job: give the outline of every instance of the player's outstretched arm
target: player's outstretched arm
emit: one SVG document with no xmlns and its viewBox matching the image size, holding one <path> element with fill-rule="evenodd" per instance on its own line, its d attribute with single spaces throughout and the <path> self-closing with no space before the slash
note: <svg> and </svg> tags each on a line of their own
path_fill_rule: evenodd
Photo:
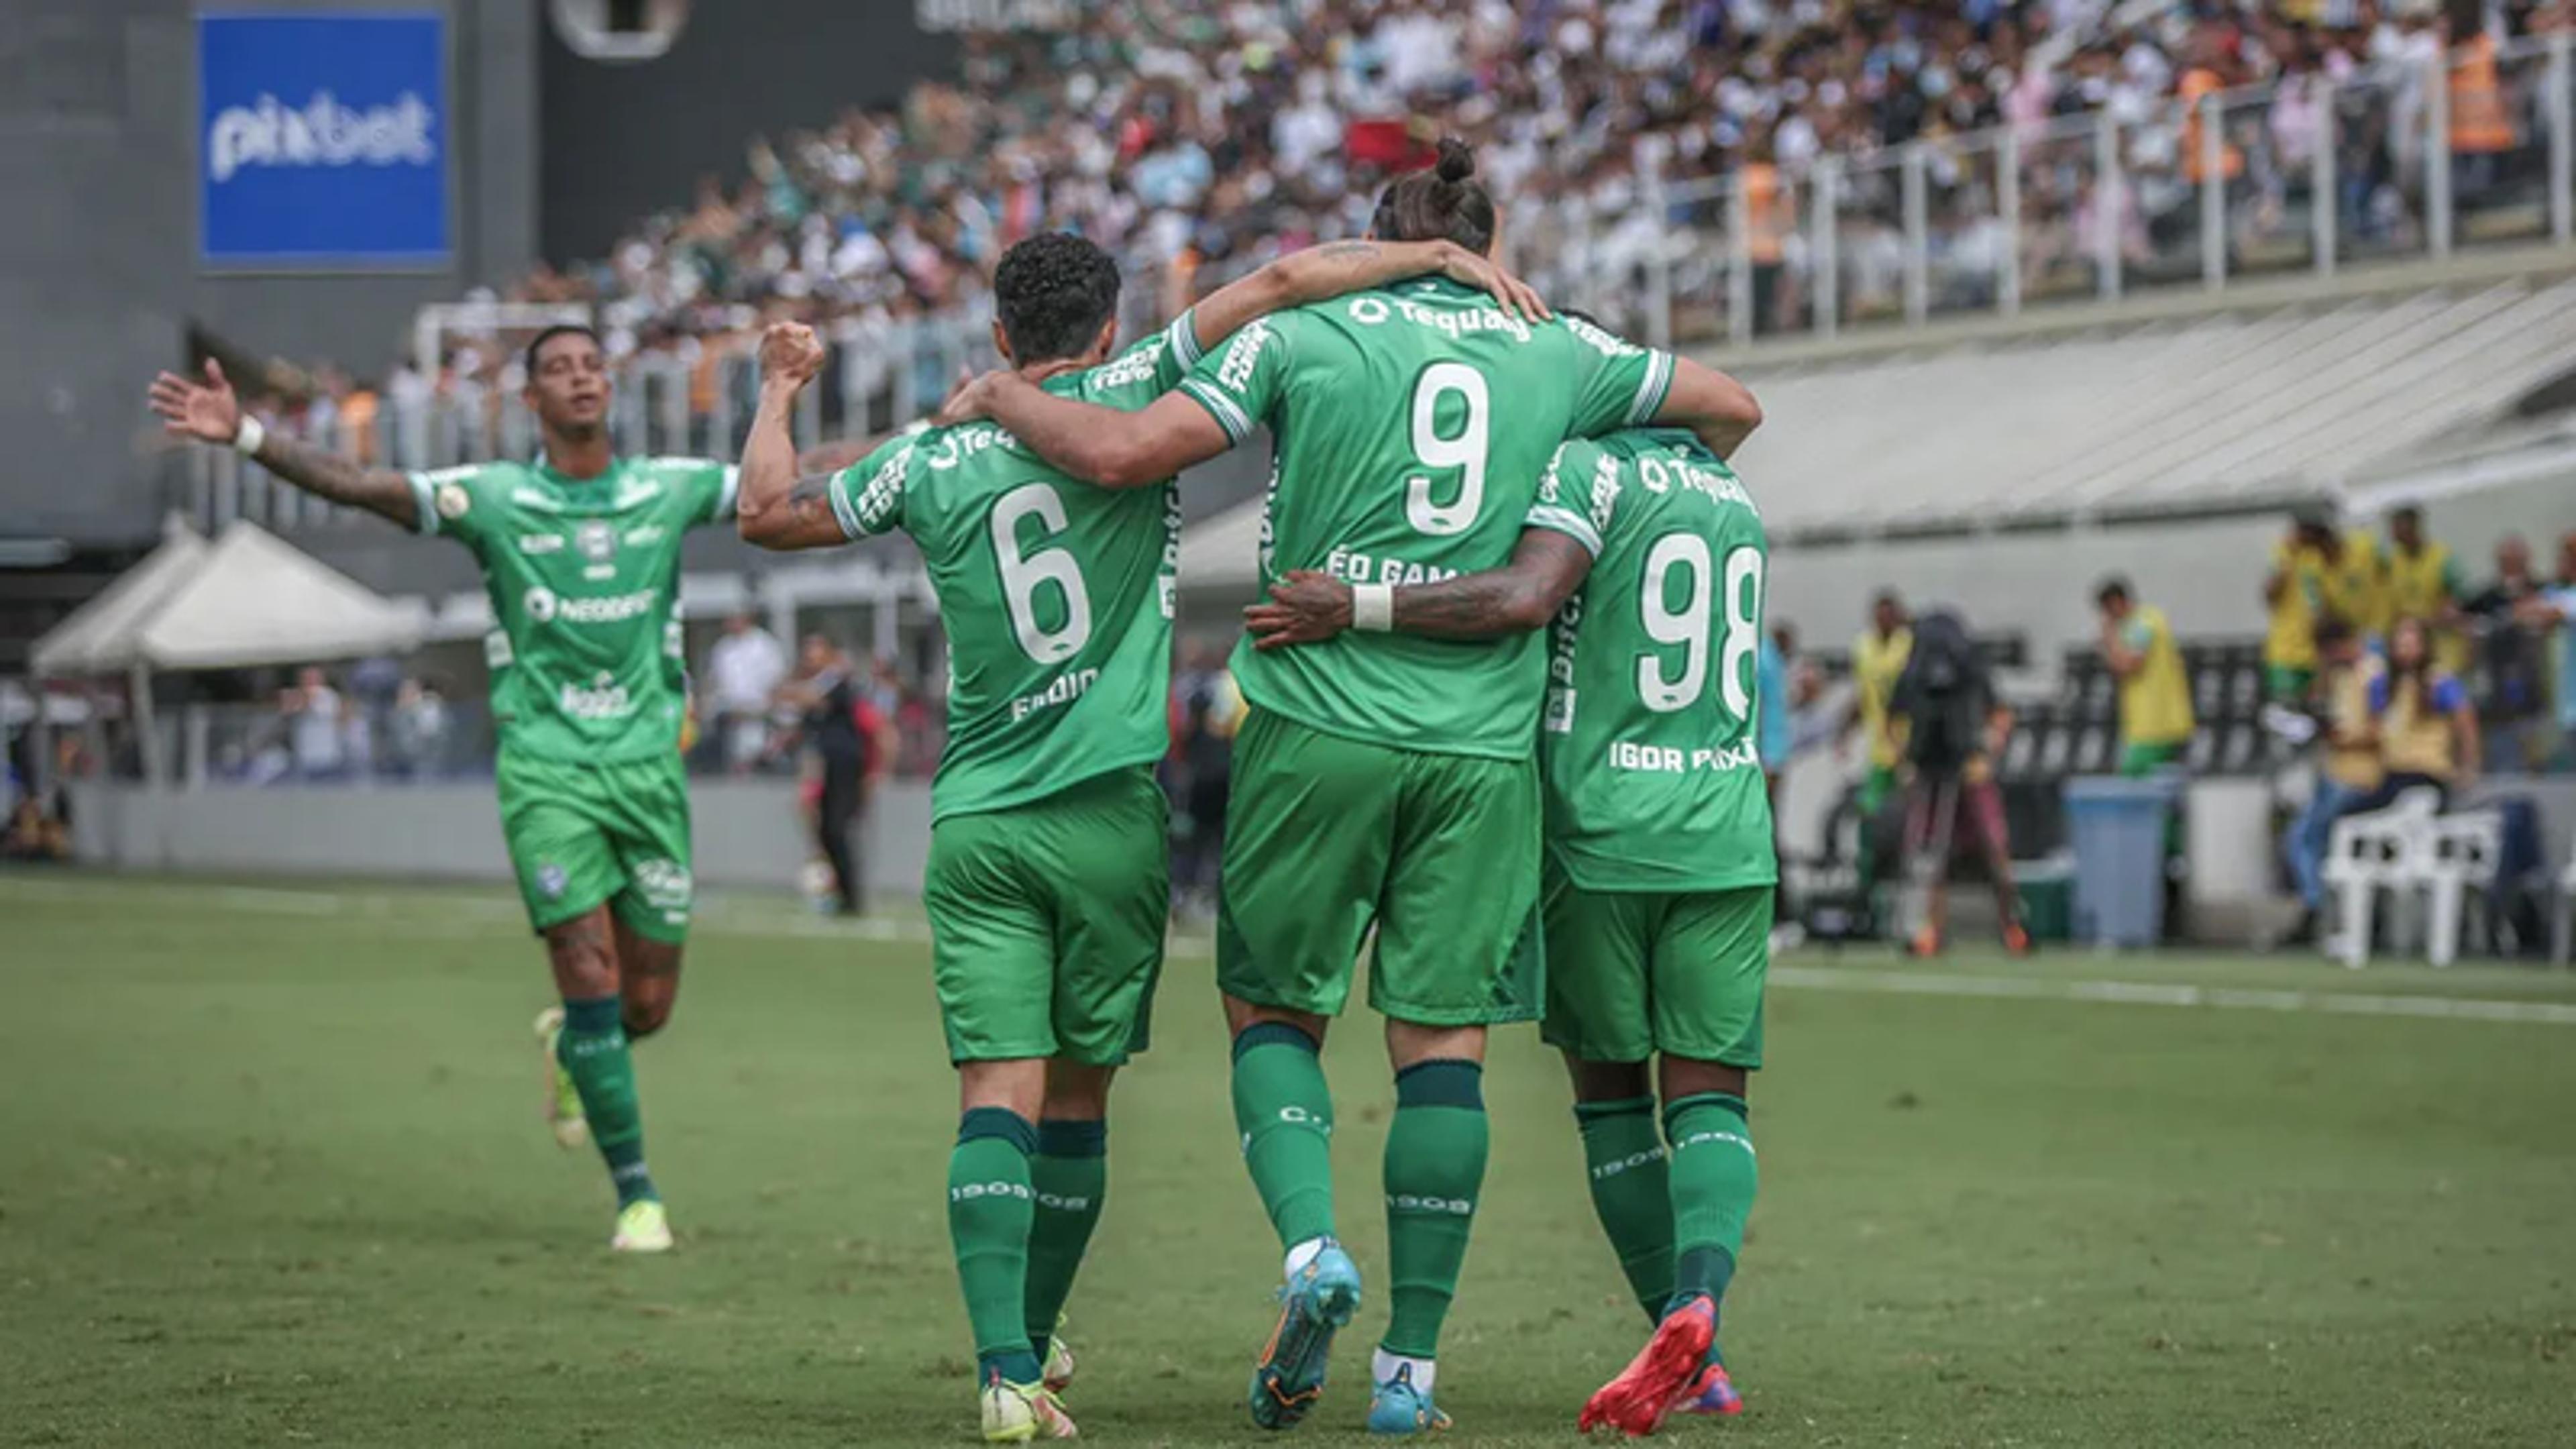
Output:
<svg viewBox="0 0 2576 1449">
<path fill-rule="evenodd" d="M 1293 571 L 1271 588 L 1269 601 L 1246 608 L 1244 617 L 1259 650 L 1328 639 L 1349 628 L 1373 628 L 1448 639 L 1479 640 L 1532 631 L 1545 625 L 1586 578 L 1594 560 L 1589 550 L 1572 536 L 1536 526 L 1523 531 L 1509 565 L 1422 585 L 1350 585 L 1316 571 Z"/>
<path fill-rule="evenodd" d="M 1489 259 L 1448 241 L 1396 242 L 1353 240 L 1319 245 L 1280 257 L 1201 300 L 1191 312 L 1194 336 L 1201 351 L 1213 349 L 1246 324 L 1270 313 L 1434 273 L 1490 293 L 1502 310 L 1528 323 L 1552 315 L 1534 290 Z"/>
<path fill-rule="evenodd" d="M 741 456 L 736 512 L 738 532 L 745 541 L 764 548 L 783 551 L 836 546 L 848 541 L 830 503 L 831 471 L 799 474 L 800 461 L 791 433 L 796 397 L 822 366 L 825 350 L 811 329 L 801 324 L 779 323 L 767 329 L 759 349 L 761 377 L 758 407 Z"/>
<path fill-rule="evenodd" d="M 333 451 L 266 432 L 255 420 L 244 420 L 234 389 L 211 357 L 204 364 L 205 381 L 201 383 L 169 372 L 159 373 L 149 391 L 150 407 L 162 418 L 168 435 L 241 450 L 291 485 L 332 502 L 361 508 L 408 528 L 419 527 L 417 496 L 408 475 L 395 470 L 365 467 Z"/>
<path fill-rule="evenodd" d="M 1077 478 L 1108 489 L 1142 488 L 1171 478 L 1184 469 L 1225 452 L 1233 442 L 1206 409 L 1180 391 L 1168 392 L 1140 411 L 1127 412 L 1054 395 L 1015 372 L 997 371 L 984 374 L 952 397 L 936 419 L 941 425 L 987 417 L 1052 465 Z"/>
<path fill-rule="evenodd" d="M 1710 450 L 1725 460 L 1761 425 L 1764 413 L 1747 387 L 1729 375 L 1686 358 L 1676 357 L 1674 378 L 1665 399 L 1654 418 L 1656 424 L 1686 428 L 1695 433 Z"/>
</svg>

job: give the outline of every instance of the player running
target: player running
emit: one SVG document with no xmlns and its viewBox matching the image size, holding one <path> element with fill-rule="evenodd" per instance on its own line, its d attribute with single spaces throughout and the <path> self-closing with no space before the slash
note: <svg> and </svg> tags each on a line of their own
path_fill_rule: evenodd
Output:
<svg viewBox="0 0 2576 1449">
<path fill-rule="evenodd" d="M 1239 733 L 1223 860 L 1217 967 L 1233 1038 L 1232 1093 L 1249 1171 L 1286 1250 L 1280 1318 L 1256 1365 L 1248 1396 L 1254 1420 L 1274 1429 L 1300 1422 L 1320 1395 L 1332 1335 L 1355 1314 L 1362 1281 L 1338 1239 L 1329 1153 L 1334 1105 L 1317 1057 L 1327 1024 L 1345 1006 L 1361 944 L 1376 931 L 1368 1000 L 1383 1016 L 1398 1101 L 1383 1155 L 1393 1313 L 1373 1361 L 1372 1430 L 1405 1435 L 1448 1425 L 1433 1399 L 1437 1341 L 1462 1265 L 1488 1153 L 1480 1074 L 1487 1027 L 1537 1015 L 1538 788 L 1533 756 L 1544 657 L 1527 636 L 1464 643 L 1376 633 L 1297 651 L 1236 654 L 1235 675 L 1253 711 Z M 1114 489 L 1146 485 L 1243 442 L 1265 420 L 1277 438 L 1263 570 L 1320 569 L 1358 585 L 1362 624 L 1382 632 L 1390 586 L 1501 565 L 1508 557 L 1549 455 L 1561 440 L 1652 420 L 1696 424 L 1730 447 L 1758 418 L 1732 381 L 1577 323 L 1525 321 L 1456 283 L 1432 278 L 1291 311 L 1244 328 L 1165 399 L 1122 414 L 996 372 L 954 402 L 957 413 L 986 413 L 1066 472 Z M 1499 218 L 1463 143 L 1446 140 L 1436 169 L 1399 178 L 1380 198 L 1371 233 L 1382 239 L 1447 239 L 1481 254 L 1494 248 Z"/>
<path fill-rule="evenodd" d="M 497 462 L 419 474 L 365 466 L 326 449 L 264 432 L 210 358 L 203 384 L 163 372 L 149 395 L 171 434 L 231 446 L 297 488 L 463 544 L 481 565 L 495 624 L 486 641 L 492 711 L 500 736 L 496 773 L 503 833 L 532 927 L 543 937 L 561 1004 L 538 1017 L 537 1032 L 548 1059 L 549 1118 L 566 1148 L 589 1136 L 606 1162 L 619 1205 L 610 1247 L 622 1252 L 661 1253 L 673 1245 L 665 1208 L 647 1168 L 630 1042 L 662 1029 L 672 1012 L 692 902 L 690 812 L 678 739 L 685 695 L 677 594 L 682 534 L 731 517 L 736 485 L 733 468 L 702 459 L 617 457 L 607 427 L 613 382 L 596 334 L 569 324 L 544 330 L 527 346 L 524 402 L 538 421 L 544 449 L 533 462 Z"/>
<path fill-rule="evenodd" d="M 1053 1331 L 1103 1204 L 1106 1100 L 1115 1068 L 1143 1046 L 1168 913 L 1167 810 L 1152 767 L 1165 752 L 1180 513 L 1169 473 L 1136 491 L 1108 492 L 1076 484 L 986 421 L 899 436 L 847 471 L 798 480 L 787 427 L 797 393 L 820 366 L 822 351 L 807 329 L 783 326 L 763 339 L 761 407 L 745 451 L 742 536 L 767 548 L 815 548 L 901 529 L 921 548 L 938 595 L 953 664 L 948 743 L 933 790 L 933 830 L 924 891 L 947 1046 L 960 1074 L 962 1115 L 949 1173 L 949 1224 L 976 1351 L 983 1435 L 994 1442 L 1074 1435 L 1059 1394 L 1072 1375 L 1071 1357 Z M 1176 384 L 1205 348 L 1267 311 L 1438 270 L 1535 314 L 1535 299 L 1486 260 L 1450 244 L 1339 244 L 1288 257 L 1217 293 L 1163 332 L 1109 361 L 1120 283 L 1113 259 L 1078 236 L 1049 233 L 1015 245 L 995 272 L 995 347 L 1032 389 L 1113 409 L 1142 407 Z"/>
<path fill-rule="evenodd" d="M 1544 1038 L 1567 1055 L 1594 1204 L 1655 1335 L 1626 1371 L 1590 1399 L 1580 1421 L 1650 1434 L 1672 1408 L 1735 1414 L 1742 1406 L 1714 1350 L 1719 1305 L 1734 1272 L 1757 1179 L 1745 1098 L 1748 1071 L 1759 1068 L 1771 890 L 1777 876 L 1770 807 L 1756 750 L 1755 661 L 1762 637 L 1767 541 L 1755 506 L 1727 465 L 1690 433 L 1637 430 L 1563 445 L 1550 466 L 1509 567 L 1394 590 L 1390 623 L 1403 634 L 1460 641 L 1512 636 L 1553 620 L 1540 750 L 1546 787 L 1545 939 L 1549 966 Z M 1293 572 L 1246 615 L 1260 652 L 1333 638 L 1354 624 L 1354 589 L 1324 573 Z M 1658 1137 L 1648 1062 L 1659 1067 L 1664 1132 Z"/>
</svg>

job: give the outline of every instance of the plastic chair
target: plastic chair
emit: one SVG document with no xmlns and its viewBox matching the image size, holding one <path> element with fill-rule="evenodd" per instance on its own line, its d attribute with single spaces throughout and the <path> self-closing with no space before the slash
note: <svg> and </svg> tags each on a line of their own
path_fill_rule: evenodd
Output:
<svg viewBox="0 0 2576 1449">
<path fill-rule="evenodd" d="M 2357 970 L 2368 962 L 2378 899 L 2383 890 L 2402 894 L 2416 881 L 2421 849 L 2419 842 L 2437 809 L 2438 796 L 2430 790 L 2409 790 L 2384 810 L 2343 817 L 2335 823 L 2322 873 L 2325 885 L 2335 898 L 2337 929 L 2323 942 L 2326 955 Z"/>
<path fill-rule="evenodd" d="M 2409 885 L 2421 884 L 2428 900 L 2426 953 L 2433 967 L 2446 969 L 2457 957 L 2467 898 L 2473 889 L 2482 901 L 2496 880 L 2505 822 L 2500 811 L 2482 810 L 2431 817 L 2418 839 L 2419 855 Z"/>
</svg>

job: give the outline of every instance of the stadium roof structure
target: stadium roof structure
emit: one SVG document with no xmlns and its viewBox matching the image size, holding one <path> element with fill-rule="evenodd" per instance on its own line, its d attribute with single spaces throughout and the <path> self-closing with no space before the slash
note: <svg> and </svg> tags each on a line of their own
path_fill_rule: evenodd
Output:
<svg viewBox="0 0 2576 1449">
<path fill-rule="evenodd" d="M 399 606 L 249 522 L 235 522 L 212 544 L 185 528 L 173 530 L 161 547 L 35 644 L 32 671 L 41 678 L 111 674 L 138 668 L 180 670 L 300 663 L 408 650 L 420 641 L 423 623 L 420 610 Z"/>
<path fill-rule="evenodd" d="M 1761 398 L 1768 422 L 1737 458 L 1775 540 L 1792 546 L 2243 515 L 2349 495 L 2357 502 L 2460 491 L 2557 471 L 2576 477 L 2576 432 L 2526 421 L 2563 391 L 2551 386 L 2576 373 L 2576 280 L 2517 280 L 2119 323 L 2037 337 L 1929 343 L 1845 359 L 1765 365 L 1757 348 L 1732 363 Z M 1257 499 L 1198 526 L 1183 542 L 1183 579 L 1203 584 L 1251 583 L 1262 519 Z"/>
</svg>

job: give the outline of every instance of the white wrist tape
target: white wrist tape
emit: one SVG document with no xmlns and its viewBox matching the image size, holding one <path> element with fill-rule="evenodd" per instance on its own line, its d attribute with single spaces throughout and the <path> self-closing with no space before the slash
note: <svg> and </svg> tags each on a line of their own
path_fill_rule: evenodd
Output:
<svg viewBox="0 0 2576 1449">
<path fill-rule="evenodd" d="M 1358 631 L 1387 632 L 1393 628 L 1394 600 L 1394 585 L 1381 583 L 1353 585 L 1352 610 L 1352 627 Z"/>
<path fill-rule="evenodd" d="M 231 446 L 244 457 L 254 457 L 265 440 L 265 427 L 258 418 L 244 413 L 240 420 Z"/>
</svg>

